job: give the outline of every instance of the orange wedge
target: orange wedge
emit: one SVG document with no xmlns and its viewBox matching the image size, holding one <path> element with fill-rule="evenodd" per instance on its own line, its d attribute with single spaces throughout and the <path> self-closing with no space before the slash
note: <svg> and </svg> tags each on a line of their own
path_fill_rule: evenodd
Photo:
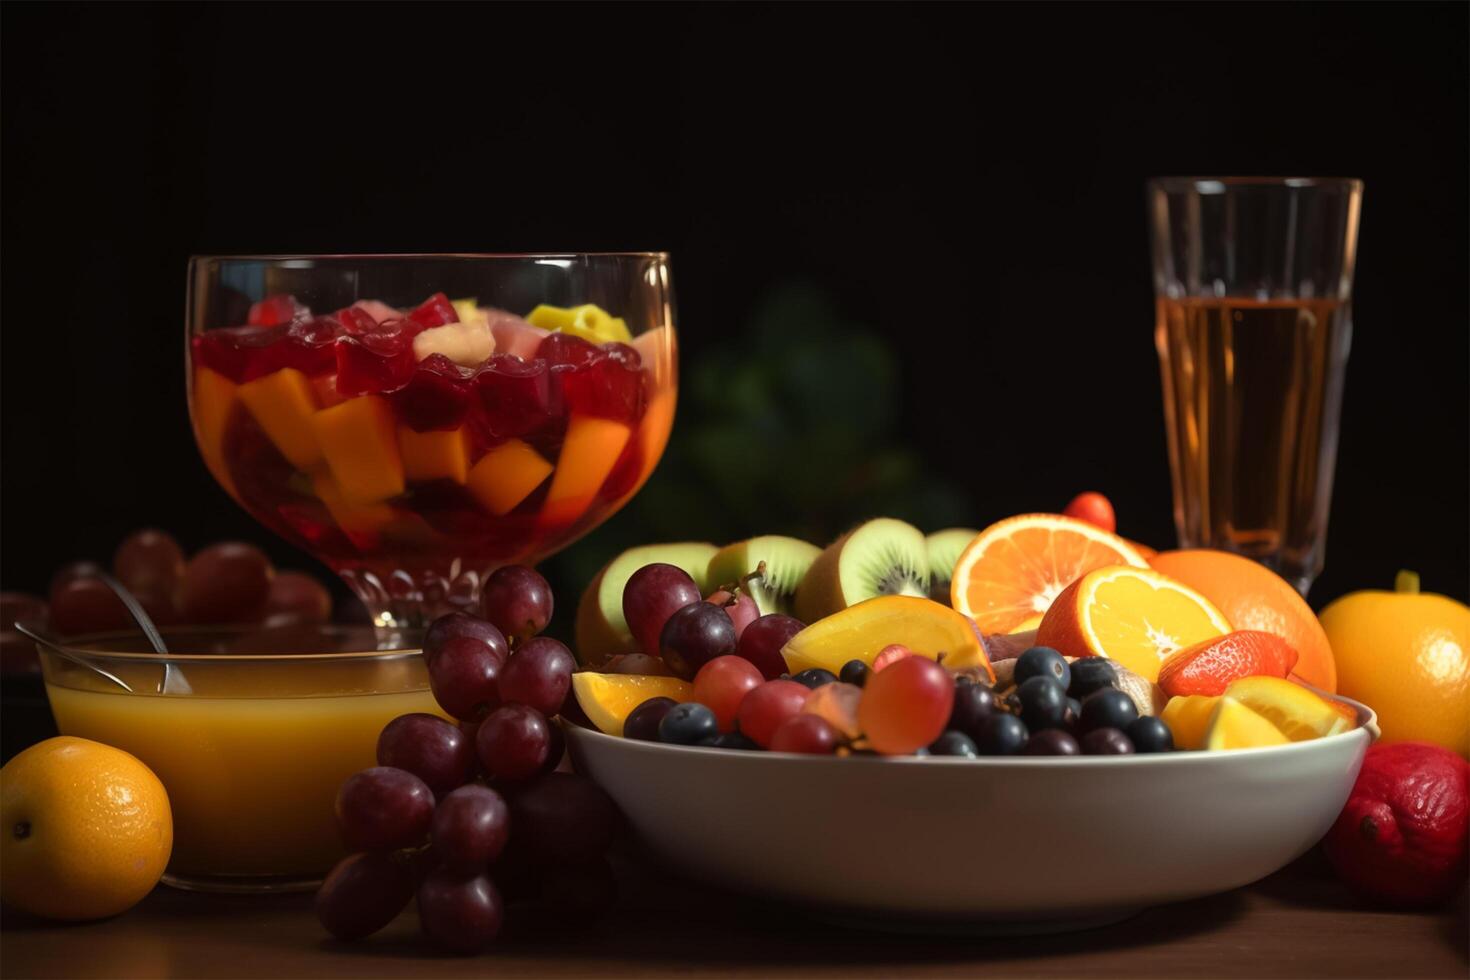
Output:
<svg viewBox="0 0 1470 980">
<path fill-rule="evenodd" d="M 951 584 L 951 606 L 974 620 L 983 634 L 1007 633 L 1032 616 L 1045 612 L 1065 588 L 1092 570 L 1109 565 L 1127 565 L 1146 569 L 1147 563 L 1132 544 L 1087 522 L 1055 514 L 1028 514 L 1005 519 L 985 529 L 965 548 L 955 566 Z"/>
<path fill-rule="evenodd" d="M 609 735 L 622 736 L 624 723 L 629 714 L 644 701 L 657 697 L 669 697 L 682 703 L 693 699 L 693 686 L 688 682 L 672 677 L 645 675 L 616 675 L 583 671 L 572 674 L 573 691 L 579 705 L 592 723 L 601 731 Z"/>
<path fill-rule="evenodd" d="M 1176 749 L 1195 750 L 1204 748 L 1205 738 L 1221 697 L 1202 695 L 1185 695 L 1170 698 L 1159 716 L 1170 730 Z"/>
<path fill-rule="evenodd" d="M 1289 739 L 1268 719 L 1231 697 L 1223 696 L 1219 701 L 1204 737 L 1204 748 L 1208 750 L 1225 750 L 1262 747 L 1289 744 Z"/>
<path fill-rule="evenodd" d="M 1266 676 L 1254 676 L 1236 680 L 1226 689 L 1226 696 L 1243 704 L 1271 722 L 1290 741 L 1305 741 L 1346 731 L 1353 727 L 1356 719 L 1350 720 L 1330 703 L 1306 688 L 1281 678 Z"/>
<path fill-rule="evenodd" d="M 1036 644 L 1051 647 L 1070 657 L 1103 656 L 1156 683 L 1162 662 L 1176 651 L 1232 631 L 1229 621 L 1206 599 L 1197 592 L 1151 569 L 1117 565 L 1091 571 L 1065 589 L 1051 606 L 1038 629 Z"/>
</svg>

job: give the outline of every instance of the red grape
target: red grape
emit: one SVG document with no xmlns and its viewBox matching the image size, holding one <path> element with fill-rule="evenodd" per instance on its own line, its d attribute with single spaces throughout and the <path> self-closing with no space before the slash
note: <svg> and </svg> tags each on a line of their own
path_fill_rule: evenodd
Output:
<svg viewBox="0 0 1470 980">
<path fill-rule="evenodd" d="M 757 617 L 743 632 L 735 652 L 756 666 L 767 680 L 774 680 L 787 672 L 787 666 L 780 651 L 792 637 L 805 628 L 805 624 L 793 617 L 777 613 Z"/>
<path fill-rule="evenodd" d="M 737 711 L 737 729 L 763 748 L 769 747 L 770 741 L 777 728 L 789 718 L 800 713 L 807 699 L 812 693 L 810 689 L 794 681 L 780 679 L 767 681 L 746 694 Z"/>
<path fill-rule="evenodd" d="M 507 842 L 510 830 L 508 807 L 502 797 L 492 789 L 472 783 L 456 789 L 441 800 L 433 816 L 432 827 L 433 848 L 445 865 L 461 870 L 482 869 L 499 855 Z"/>
<path fill-rule="evenodd" d="M 125 587 L 136 595 L 172 596 L 184 572 L 184 554 L 176 541 L 166 532 L 154 529 L 145 529 L 133 533 L 123 540 L 113 558 L 113 574 Z"/>
<path fill-rule="evenodd" d="M 548 729 L 550 740 L 546 760 L 539 771 L 540 774 L 548 773 L 556 770 L 565 753 L 565 737 L 561 725 L 549 720 Z"/>
<path fill-rule="evenodd" d="M 663 718 L 678 702 L 671 698 L 661 696 L 645 700 L 635 707 L 624 720 L 623 737 L 636 740 L 659 741 L 658 728 Z"/>
<path fill-rule="evenodd" d="M 594 861 L 608 849 L 619 826 L 620 815 L 611 798 L 591 781 L 577 774 L 554 772 L 516 790 L 509 798 L 516 850 L 524 848 L 528 858 L 544 865 L 579 865 Z"/>
<path fill-rule="evenodd" d="M 544 767 L 551 751 L 550 723 L 539 711 L 523 705 L 515 704 L 501 706 L 489 714 L 480 726 L 476 739 L 479 760 L 489 778 L 508 781 L 523 780 L 538 774 Z"/>
<path fill-rule="evenodd" d="M 665 624 L 675 612 L 693 603 L 700 602 L 702 597 L 692 578 L 682 569 L 666 563 L 654 563 L 636 570 L 626 583 L 623 594 L 623 611 L 631 633 L 643 652 L 651 656 L 659 656 L 661 635 Z"/>
<path fill-rule="evenodd" d="M 613 674 L 626 674 L 644 676 L 673 676 L 666 664 L 660 658 L 641 653 L 616 655 L 603 666 L 603 672 Z"/>
<path fill-rule="evenodd" d="M 665 623 L 660 640 L 660 656 L 676 677 L 690 681 L 704 664 L 718 657 L 734 654 L 737 645 L 734 626 L 724 609 L 707 602 L 695 602 L 674 612 Z"/>
<path fill-rule="evenodd" d="M 936 662 L 920 656 L 908 656 L 873 674 L 866 684 L 859 710 L 859 720 L 865 734 L 874 749 L 883 754 L 909 754 L 934 742 L 944 730 L 953 707 L 954 697 L 954 682 L 950 673 Z"/>
<path fill-rule="evenodd" d="M 910 649 L 901 644 L 889 644 L 880 650 L 873 660 L 871 669 L 874 674 L 899 661 L 916 655 Z"/>
<path fill-rule="evenodd" d="M 523 642 L 540 633 L 551 620 L 554 606 L 552 589 L 544 578 L 533 569 L 522 565 L 512 565 L 500 568 L 490 575 L 484 586 L 482 603 L 486 619 L 495 625 L 506 637 Z"/>
<path fill-rule="evenodd" d="M 768 748 L 773 751 L 820 755 L 832 754 L 842 737 L 840 732 L 823 718 L 811 713 L 801 713 L 787 719 L 773 733 Z"/>
<path fill-rule="evenodd" d="M 549 637 L 536 637 L 522 643 L 512 655 L 501 670 L 498 681 L 498 690 L 502 703 L 515 703 L 527 705 L 548 716 L 556 716 L 567 697 L 576 661 L 565 645 Z"/>
<path fill-rule="evenodd" d="M 379 765 L 400 769 L 416 775 L 427 784 L 436 797 L 441 797 L 465 783 L 469 777 L 474 761 L 474 743 L 460 728 L 440 717 L 425 713 L 414 713 L 397 717 L 384 728 L 377 742 L 376 759 Z"/>
<path fill-rule="evenodd" d="M 509 654 L 509 648 L 505 637 L 498 628 L 486 621 L 457 611 L 438 618 L 429 627 L 423 640 L 423 650 L 426 661 L 431 664 L 452 637 L 468 637 L 479 640 L 491 648 L 503 664 Z"/>
<path fill-rule="evenodd" d="M 51 594 L 50 626 L 59 635 L 66 636 L 134 628 L 134 620 L 121 600 L 105 582 L 97 578 L 74 578 L 65 582 Z"/>
<path fill-rule="evenodd" d="M 741 592 L 734 596 L 729 591 L 722 589 L 711 594 L 706 601 L 723 608 L 731 620 L 735 628 L 737 639 L 743 634 L 745 627 L 759 617 L 759 610 L 753 599 L 747 593 Z"/>
<path fill-rule="evenodd" d="M 384 928 L 407 906 L 414 894 L 414 879 L 409 869 L 388 853 L 355 853 L 341 860 L 325 879 L 315 898 L 315 909 L 320 922 L 329 933 L 341 940 L 361 939 Z"/>
<path fill-rule="evenodd" d="M 501 898 L 490 878 L 484 873 L 465 873 L 442 867 L 427 875 L 416 891 L 421 928 L 425 935 L 445 949 L 462 954 L 475 953 L 488 947 L 498 933 L 502 922 L 503 906 Z"/>
<path fill-rule="evenodd" d="M 429 661 L 428 668 L 431 690 L 442 708 L 457 719 L 472 720 L 499 706 L 498 679 L 504 659 L 491 645 L 472 636 L 458 635 L 444 641 L 437 656 Z"/>
<path fill-rule="evenodd" d="M 80 560 L 66 564 L 55 572 L 48 586 L 48 598 L 54 597 L 61 588 L 75 579 L 95 578 L 104 570 L 97 563 L 89 560 Z"/>
<path fill-rule="evenodd" d="M 361 771 L 349 777 L 340 788 L 335 805 L 337 821 L 344 841 L 351 849 L 368 851 L 389 850 L 413 846 L 423 841 L 428 833 L 434 810 L 434 798 L 431 790 L 419 777 L 400 769 L 379 766 Z"/>
<path fill-rule="evenodd" d="M 700 668 L 693 681 L 693 700 L 706 705 L 714 712 L 721 731 L 728 732 L 734 729 L 737 710 L 746 693 L 765 682 L 761 672 L 750 662 L 738 656 L 728 655 L 710 660 Z"/>
<path fill-rule="evenodd" d="M 274 570 L 265 554 L 254 546 L 239 542 L 224 542 L 207 547 L 193 556 L 185 567 L 177 593 L 179 609 L 185 622 L 198 624 L 250 623 L 260 620 L 264 614 Z"/>
<path fill-rule="evenodd" d="M 271 581 L 266 604 L 266 614 L 268 621 L 274 625 L 289 623 L 315 624 L 328 622 L 331 617 L 332 605 L 331 596 L 325 587 L 314 577 L 305 573 L 293 571 L 277 572 Z"/>
</svg>

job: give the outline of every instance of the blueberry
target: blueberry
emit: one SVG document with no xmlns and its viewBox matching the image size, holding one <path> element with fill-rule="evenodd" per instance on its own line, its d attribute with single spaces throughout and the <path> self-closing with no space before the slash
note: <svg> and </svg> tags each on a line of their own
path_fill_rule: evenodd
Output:
<svg viewBox="0 0 1470 980">
<path fill-rule="evenodd" d="M 1090 731 L 1081 738 L 1079 745 L 1084 755 L 1112 755 L 1133 754 L 1135 750 L 1133 744 L 1121 730 L 1111 727 L 1102 727 Z"/>
<path fill-rule="evenodd" d="M 929 748 L 930 754 L 937 756 L 956 756 L 973 758 L 978 755 L 978 750 L 974 742 L 968 735 L 961 731 L 950 730 L 943 733 Z"/>
<path fill-rule="evenodd" d="M 694 745 L 719 734 L 718 724 L 713 711 L 708 707 L 697 702 L 686 702 L 670 708 L 658 725 L 659 740 L 666 743 L 689 745 Z"/>
<path fill-rule="evenodd" d="M 844 683 L 848 683 L 860 687 L 864 686 L 870 673 L 870 666 L 865 662 L 855 658 L 843 665 L 839 674 L 839 680 Z"/>
<path fill-rule="evenodd" d="M 659 741 L 659 726 L 664 717 L 678 702 L 668 697 L 656 697 L 644 701 L 634 708 L 625 719 L 623 733 L 625 738 L 640 740 Z"/>
<path fill-rule="evenodd" d="M 984 717 L 979 725 L 975 741 L 979 752 L 983 755 L 1012 755 L 1020 751 L 1028 736 L 1027 728 L 1020 718 L 1007 713 L 995 712 Z"/>
<path fill-rule="evenodd" d="M 1072 677 L 1070 667 L 1061 653 L 1054 649 L 1042 646 L 1027 648 L 1018 658 L 1014 668 L 1014 681 L 1018 686 L 1034 676 L 1048 676 L 1060 682 L 1064 690 L 1070 685 Z"/>
<path fill-rule="evenodd" d="M 759 745 L 747 737 L 737 732 L 727 732 L 703 740 L 698 743 L 700 746 L 742 751 L 759 750 Z"/>
<path fill-rule="evenodd" d="M 1022 750 L 1023 755 L 1080 755 L 1080 745 L 1073 736 L 1059 729 L 1048 729 L 1033 734 L 1026 742 Z"/>
<path fill-rule="evenodd" d="M 1125 729 L 1138 717 L 1136 706 L 1128 695 L 1116 689 L 1109 688 L 1097 691 L 1082 701 L 1081 729 L 1084 733 L 1103 728 Z"/>
<path fill-rule="evenodd" d="M 1066 701 L 1066 710 L 1062 727 L 1075 735 L 1079 728 L 1080 724 L 1082 706 L 1080 701 L 1073 697 L 1068 697 Z"/>
<path fill-rule="evenodd" d="M 1017 691 L 1021 706 L 1021 718 L 1029 730 L 1034 732 L 1062 726 L 1066 709 L 1066 695 L 1063 686 L 1054 678 L 1044 675 L 1034 675 L 1021 684 Z"/>
<path fill-rule="evenodd" d="M 927 757 L 931 755 L 930 750 L 926 747 L 920 747 L 911 754 L 916 757 Z"/>
<path fill-rule="evenodd" d="M 838 681 L 837 676 L 830 671 L 822 668 L 810 668 L 794 675 L 791 679 L 809 688 L 813 689 Z"/>
<path fill-rule="evenodd" d="M 1109 660 L 1101 657 L 1083 657 L 1070 664 L 1071 681 L 1068 687 L 1068 694 L 1077 699 L 1084 699 L 1091 693 L 1109 687 L 1115 687 L 1118 677 L 1115 667 Z"/>
<path fill-rule="evenodd" d="M 1171 752 L 1174 748 L 1171 730 L 1159 717 L 1149 715 L 1139 717 L 1127 726 L 1125 731 L 1129 739 L 1139 753 Z"/>
<path fill-rule="evenodd" d="M 973 738 L 981 719 L 995 710 L 995 700 L 993 692 L 987 687 L 973 683 L 966 685 L 960 685 L 955 688 L 952 712 L 946 727 L 966 734 Z"/>
</svg>

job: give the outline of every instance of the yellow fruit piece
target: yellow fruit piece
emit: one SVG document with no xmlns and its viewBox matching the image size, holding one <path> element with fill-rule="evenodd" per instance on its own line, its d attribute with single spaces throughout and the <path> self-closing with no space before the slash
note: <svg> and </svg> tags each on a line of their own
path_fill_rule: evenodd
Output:
<svg viewBox="0 0 1470 980">
<path fill-rule="evenodd" d="M 487 312 L 479 308 L 477 298 L 469 298 L 450 301 L 461 323 L 483 323 L 488 327 L 489 320 Z"/>
<path fill-rule="evenodd" d="M 398 426 L 398 443 L 405 479 L 410 482 L 440 479 L 449 479 L 461 484 L 467 481 L 469 469 L 469 447 L 467 435 L 463 428 L 439 431 L 418 432 L 407 426 Z"/>
<path fill-rule="evenodd" d="M 1025 632 L 1037 630 L 1043 618 L 1043 614 L 1036 613 L 1019 622 L 1012 628 L 1006 631 L 1008 635 L 1012 635 Z"/>
<path fill-rule="evenodd" d="M 1377 713 L 1383 742 L 1428 741 L 1470 758 L 1470 607 L 1445 596 L 1418 592 L 1418 576 L 1401 572 L 1395 591 L 1369 590 L 1352 593 L 1327 605 L 1320 617 L 1337 661 L 1337 692 L 1371 706 Z"/>
<path fill-rule="evenodd" d="M 1203 747 L 1208 750 L 1226 750 L 1264 747 L 1289 744 L 1290 740 L 1269 720 L 1227 695 L 1221 697 L 1204 737 Z"/>
<path fill-rule="evenodd" d="M 9 907 L 52 919 L 89 920 L 115 915 L 135 905 L 157 884 L 167 864 L 173 847 L 173 823 L 167 793 L 157 776 L 134 756 L 105 744 L 73 737 L 55 737 L 32 746 L 11 759 L 0 771 L 0 868 L 0 899 Z"/>
<path fill-rule="evenodd" d="M 589 720 L 603 733 L 621 737 L 625 720 L 632 711 L 646 700 L 657 697 L 668 697 L 680 702 L 687 702 L 693 698 L 693 688 L 691 683 L 672 677 L 641 675 L 618 675 L 589 672 L 580 672 L 572 674 L 572 686 L 578 703 Z"/>
<path fill-rule="evenodd" d="M 235 404 L 236 384 L 213 370 L 201 366 L 195 370 L 192 394 L 194 422 L 197 442 L 207 467 L 218 482 L 233 496 L 238 497 L 224 460 L 223 441 L 230 413 Z"/>
<path fill-rule="evenodd" d="M 308 470 L 322 459 L 322 451 L 311 422 L 317 408 L 312 383 L 302 372 L 292 368 L 284 368 L 240 386 L 237 392 L 240 398 L 281 453 L 292 465 L 301 470 Z"/>
<path fill-rule="evenodd" d="M 1306 688 L 1285 679 L 1267 676 L 1254 676 L 1236 680 L 1227 687 L 1225 696 L 1243 704 L 1275 725 L 1284 736 L 1292 741 L 1304 741 L 1339 733 L 1352 728 L 1352 722 L 1321 697 Z"/>
<path fill-rule="evenodd" d="M 557 470 L 542 510 L 541 523 L 557 526 L 573 523 L 590 507 L 598 491 L 611 472 L 632 434 L 631 428 L 622 422 L 573 414 L 570 420 L 559 459 Z"/>
<path fill-rule="evenodd" d="M 781 651 L 791 674 L 812 668 L 822 668 L 837 674 L 848 661 L 858 659 L 870 664 L 883 647 L 900 642 L 915 653 L 938 660 L 951 669 L 982 668 L 994 681 L 994 674 L 974 624 L 967 617 L 939 603 L 925 598 L 893 595 L 865 600 L 811 624 L 791 638 Z"/>
<path fill-rule="evenodd" d="M 553 465 L 522 440 L 511 439 L 491 450 L 477 462 L 468 475 L 467 486 L 472 493 L 490 513 L 499 517 L 509 513 L 537 488 L 552 473 Z"/>
<path fill-rule="evenodd" d="M 324 471 L 318 470 L 312 474 L 312 487 L 315 494 L 327 508 L 333 519 L 343 531 L 352 536 L 377 534 L 396 519 L 395 509 L 384 502 L 361 502 L 352 500 L 346 496 L 331 475 Z"/>
<path fill-rule="evenodd" d="M 631 343 L 632 337 L 623 319 L 611 317 L 607 312 L 593 303 L 569 308 L 556 307 L 544 304 L 536 306 L 526 318 L 527 322 L 542 329 L 565 332 L 594 344 L 609 342 Z"/>
<path fill-rule="evenodd" d="M 336 406 L 317 412 L 313 417 L 313 427 L 333 476 L 345 497 L 358 502 L 375 502 L 402 494 L 405 483 L 392 409 L 382 397 L 363 396 L 349 399 Z"/>
<path fill-rule="evenodd" d="M 1175 747 L 1179 749 L 1196 750 L 1203 748 L 1206 734 L 1215 710 L 1220 700 L 1220 696 L 1188 695 L 1170 698 L 1159 716 L 1171 732 Z"/>
</svg>

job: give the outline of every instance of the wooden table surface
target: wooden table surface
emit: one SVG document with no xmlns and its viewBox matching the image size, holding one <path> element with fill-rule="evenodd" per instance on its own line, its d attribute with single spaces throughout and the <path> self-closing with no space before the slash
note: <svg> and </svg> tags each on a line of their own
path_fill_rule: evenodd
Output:
<svg viewBox="0 0 1470 980">
<path fill-rule="evenodd" d="M 590 926 L 570 927 L 547 911 L 517 906 L 507 918 L 506 930 L 492 952 L 471 959 L 433 955 L 419 940 L 416 917 L 409 912 L 366 943 L 347 945 L 328 940 L 315 920 L 308 895 L 262 898 L 201 896 L 160 888 L 132 912 L 107 922 L 71 926 L 40 923 L 9 914 L 0 924 L 0 972 L 5 977 L 445 977 L 805 976 L 1330 977 L 1467 977 L 1467 899 L 1434 913 L 1391 912 L 1362 907 L 1345 894 L 1315 854 L 1254 886 L 1225 895 L 1149 910 L 1114 926 L 1074 933 L 1004 938 L 896 935 L 846 928 L 785 908 L 722 893 L 618 862 L 622 898 L 616 908 Z"/>
</svg>

